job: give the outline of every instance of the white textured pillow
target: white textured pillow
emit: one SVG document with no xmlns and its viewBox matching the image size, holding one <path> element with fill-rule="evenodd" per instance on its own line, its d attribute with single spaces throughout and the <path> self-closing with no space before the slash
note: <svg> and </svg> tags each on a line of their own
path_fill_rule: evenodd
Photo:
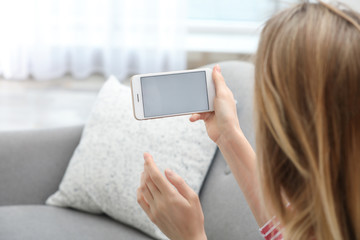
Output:
<svg viewBox="0 0 360 240">
<path fill-rule="evenodd" d="M 134 119 L 132 111 L 131 93 L 129 88 L 119 83 L 115 77 L 111 77 L 104 85 L 100 92 L 90 117 L 84 129 L 80 143 L 75 151 L 57 192 L 47 199 L 46 204 L 64 207 L 70 207 L 93 213 L 105 213 L 115 219 L 135 227 L 156 238 L 165 238 L 158 228 L 151 222 L 137 203 L 136 196 L 136 190 L 139 185 L 141 173 L 143 169 L 143 152 L 148 152 L 152 154 L 156 163 L 160 169 L 171 168 L 186 180 L 189 185 L 197 192 L 199 191 L 216 149 L 216 145 L 207 137 L 205 128 L 201 122 L 195 123 L 190 123 L 187 116 L 144 121 L 138 121 Z"/>
</svg>

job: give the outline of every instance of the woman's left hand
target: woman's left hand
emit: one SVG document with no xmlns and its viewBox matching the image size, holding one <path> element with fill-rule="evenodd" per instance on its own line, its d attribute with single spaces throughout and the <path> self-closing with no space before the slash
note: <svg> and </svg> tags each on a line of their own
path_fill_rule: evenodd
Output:
<svg viewBox="0 0 360 240">
<path fill-rule="evenodd" d="M 165 174 L 166 178 L 163 176 L 155 164 L 151 155 L 145 152 L 144 157 L 145 161 L 144 166 L 144 171 L 141 178 L 141 184 L 137 191 L 137 199 L 139 204 L 146 213 L 152 222 L 156 224 L 165 235 L 171 239 L 206 239 L 206 236 L 204 228 L 204 218 L 199 199 L 197 195 L 185 182 L 181 177 L 169 169 L 165 170 Z"/>
</svg>

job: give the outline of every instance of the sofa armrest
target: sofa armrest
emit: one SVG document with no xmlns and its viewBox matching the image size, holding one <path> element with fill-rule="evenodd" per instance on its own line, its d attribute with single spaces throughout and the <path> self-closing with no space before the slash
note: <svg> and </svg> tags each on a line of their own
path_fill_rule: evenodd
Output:
<svg viewBox="0 0 360 240">
<path fill-rule="evenodd" d="M 80 140 L 83 126 L 68 127 L 53 129 L 36 130 L 0 132 L 0 205 L 35 204 L 44 204 L 46 199 L 58 189 L 58 186 L 63 176 L 69 161 Z"/>
</svg>

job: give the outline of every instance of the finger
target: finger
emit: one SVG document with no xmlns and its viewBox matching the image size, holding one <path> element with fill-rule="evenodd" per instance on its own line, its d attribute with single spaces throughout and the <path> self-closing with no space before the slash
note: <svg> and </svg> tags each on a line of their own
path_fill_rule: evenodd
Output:
<svg viewBox="0 0 360 240">
<path fill-rule="evenodd" d="M 170 169 L 166 169 L 165 172 L 165 174 L 170 183 L 174 185 L 174 186 L 183 197 L 189 201 L 193 200 L 194 197 L 197 197 L 197 195 L 186 183 L 184 179 Z"/>
<path fill-rule="evenodd" d="M 144 171 L 141 175 L 141 185 L 140 185 L 142 190 L 144 191 L 148 190 L 149 192 L 148 186 L 146 184 L 146 179 L 149 178 L 148 174 L 145 172 Z M 152 193 L 151 196 L 153 199 Z"/>
<path fill-rule="evenodd" d="M 139 189 L 144 197 L 148 204 L 152 204 L 154 200 L 154 198 L 152 194 L 151 193 L 151 192 L 148 187 L 147 184 L 142 184 Z"/>
<path fill-rule="evenodd" d="M 144 204 L 147 209 L 150 209 L 150 205 L 149 204 L 144 197 L 144 196 L 141 189 L 139 187 L 137 190 L 137 202 L 140 204 L 141 201 L 143 205 Z"/>
<path fill-rule="evenodd" d="M 145 212 L 149 217 L 150 218 L 152 218 L 152 214 L 150 208 L 150 206 L 146 201 L 141 191 L 140 190 L 139 188 L 137 191 L 137 201 L 138 203 Z"/>
<path fill-rule="evenodd" d="M 165 178 L 161 173 L 154 162 L 152 156 L 148 153 L 144 153 L 145 164 L 145 172 L 147 172 L 152 180 L 152 181 L 156 186 L 161 194 L 165 192 L 170 191 L 171 187 L 167 180 Z"/>
<path fill-rule="evenodd" d="M 149 190 L 147 188 L 145 181 L 146 175 L 145 171 L 144 173 L 143 171 L 141 175 L 140 188 L 139 186 L 138 191 L 141 191 L 142 193 L 147 195 L 148 200 L 152 200 L 150 199 L 153 198 L 149 193 L 144 193 Z"/>
<path fill-rule="evenodd" d="M 144 172 L 142 172 L 141 177 L 140 185 L 145 185 L 145 181 L 146 173 Z"/>
<path fill-rule="evenodd" d="M 210 115 L 213 113 L 210 112 L 206 112 L 208 113 L 200 113 L 192 114 L 190 118 L 191 123 L 192 122 L 195 122 L 199 120 L 207 120 Z"/>
<path fill-rule="evenodd" d="M 192 122 L 195 122 L 201 119 L 201 114 L 192 114 L 189 120 Z"/>
<path fill-rule="evenodd" d="M 149 189 L 151 194 L 154 198 L 155 199 L 158 195 L 159 197 L 160 192 L 159 190 L 152 181 L 150 177 L 146 180 L 146 184 L 148 188 Z"/>
<path fill-rule="evenodd" d="M 227 86 L 223 77 L 221 73 L 221 69 L 219 65 L 217 65 L 219 64 L 215 65 L 213 69 L 212 76 L 214 82 L 216 95 L 226 94 L 226 92 Z"/>
</svg>

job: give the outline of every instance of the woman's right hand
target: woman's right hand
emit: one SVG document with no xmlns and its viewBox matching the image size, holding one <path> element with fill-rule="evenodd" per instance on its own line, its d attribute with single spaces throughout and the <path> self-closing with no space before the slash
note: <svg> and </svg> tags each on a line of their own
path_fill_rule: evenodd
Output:
<svg viewBox="0 0 360 240">
<path fill-rule="evenodd" d="M 256 172 L 257 165 L 255 153 L 241 130 L 238 120 L 235 101 L 232 92 L 227 86 L 221 73 L 220 67 L 216 65 L 213 70 L 212 76 L 215 86 L 216 95 L 214 101 L 214 105 L 215 111 L 207 113 L 194 114 L 190 117 L 190 121 L 204 120 L 209 137 L 217 144 L 230 168 L 244 195 L 252 211 L 259 226 L 263 226 L 268 219 L 259 195 L 260 189 Z"/>
<path fill-rule="evenodd" d="M 240 126 L 238 120 L 236 108 L 236 104 L 234 99 L 233 94 L 226 84 L 221 72 L 220 66 L 216 65 L 213 69 L 212 77 L 214 82 L 216 94 L 214 101 L 214 107 L 215 111 L 206 113 L 194 114 L 190 117 L 190 121 L 193 122 L 200 120 L 204 120 L 206 127 L 208 135 L 214 142 L 218 144 L 220 139 L 224 137 L 227 137 L 239 131 L 241 132 Z"/>
</svg>

